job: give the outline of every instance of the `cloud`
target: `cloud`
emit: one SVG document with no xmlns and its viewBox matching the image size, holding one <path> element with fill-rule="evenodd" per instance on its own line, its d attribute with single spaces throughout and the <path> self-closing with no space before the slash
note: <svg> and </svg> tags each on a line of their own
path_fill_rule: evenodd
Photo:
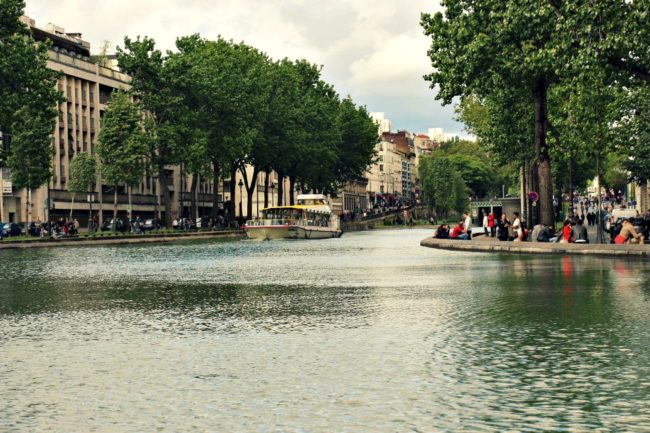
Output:
<svg viewBox="0 0 650 433">
<path fill-rule="evenodd" d="M 420 13 L 441 10 L 435 0 L 410 0 L 402 2 L 391 0 L 345 0 L 333 1 L 305 0 L 84 0 L 27 0 L 26 14 L 35 19 L 38 26 L 44 27 L 49 21 L 61 26 L 69 32 L 81 32 L 96 51 L 106 39 L 114 46 L 122 45 L 124 36 L 146 35 L 154 38 L 161 49 L 173 49 L 177 37 L 197 33 L 207 38 L 222 37 L 248 43 L 276 58 L 304 58 L 323 67 L 323 77 L 333 84 L 343 96 L 350 94 L 356 102 L 374 111 L 385 111 L 396 127 L 417 131 L 436 126 L 443 127 L 451 132 L 460 132 L 462 127 L 453 120 L 453 110 L 434 101 L 434 94 L 422 77 L 430 68 L 426 53 L 429 43 L 419 25 Z"/>
</svg>

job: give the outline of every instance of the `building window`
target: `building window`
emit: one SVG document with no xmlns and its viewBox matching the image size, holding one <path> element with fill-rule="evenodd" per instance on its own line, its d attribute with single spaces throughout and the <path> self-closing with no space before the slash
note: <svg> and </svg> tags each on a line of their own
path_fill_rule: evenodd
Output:
<svg viewBox="0 0 650 433">
<path fill-rule="evenodd" d="M 385 165 L 381 164 L 379 166 L 379 171 L 382 172 L 384 171 L 384 166 Z"/>
</svg>

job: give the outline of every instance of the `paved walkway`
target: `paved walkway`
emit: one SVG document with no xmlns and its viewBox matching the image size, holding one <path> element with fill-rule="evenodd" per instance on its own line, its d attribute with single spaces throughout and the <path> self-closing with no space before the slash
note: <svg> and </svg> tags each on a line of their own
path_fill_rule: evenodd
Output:
<svg viewBox="0 0 650 433">
<path fill-rule="evenodd" d="M 531 242 L 502 242 L 497 240 L 485 239 L 469 241 L 438 239 L 430 237 L 421 241 L 421 246 L 440 249 L 480 252 L 519 253 L 534 254 L 563 254 L 580 255 L 642 257 L 646 258 L 650 257 L 650 245 L 580 244 L 547 243 Z"/>
<path fill-rule="evenodd" d="M 155 243 L 178 241 L 183 241 L 199 239 L 208 239 L 226 237 L 241 237 L 245 236 L 244 232 L 239 230 L 232 230 L 230 231 L 213 231 L 182 233 L 154 234 L 148 235 L 106 236 L 99 236 L 92 238 L 85 237 L 73 238 L 53 239 L 23 238 L 23 240 L 14 242 L 7 240 L 0 242 L 0 250 L 7 249 L 44 248 L 67 246 L 94 246 L 128 244 Z"/>
</svg>

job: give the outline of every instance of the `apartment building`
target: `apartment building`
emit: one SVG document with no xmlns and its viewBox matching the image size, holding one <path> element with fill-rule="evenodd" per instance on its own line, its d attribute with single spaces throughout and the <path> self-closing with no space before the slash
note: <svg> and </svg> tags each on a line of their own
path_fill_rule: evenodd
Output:
<svg viewBox="0 0 650 433">
<path fill-rule="evenodd" d="M 100 173 L 93 191 L 88 194 L 72 194 L 67 189 L 70 163 L 79 152 L 94 154 L 103 116 L 112 92 L 117 89 L 129 89 L 130 77 L 117 69 L 114 61 L 105 62 L 106 66 L 101 65 L 91 56 L 89 43 L 83 40 L 81 33 L 66 33 L 62 27 L 50 24 L 43 28 L 36 26 L 34 20 L 22 16 L 22 22 L 31 29 L 34 39 L 39 42 L 50 41 L 48 67 L 61 73 L 57 86 L 66 99 L 58 106 L 59 112 L 53 134 L 53 176 L 49 184 L 31 192 L 31 209 L 26 209 L 27 191 L 13 188 L 10 181 L 11 174 L 7 168 L 0 172 L 3 181 L 2 202 L 2 221 L 13 221 L 43 220 L 69 216 L 70 212 L 83 223 L 87 221 L 91 206 L 99 220 L 112 217 L 113 186 L 103 184 Z M 118 211 L 123 216 L 130 213 L 144 217 L 153 217 L 166 211 L 160 202 L 159 191 L 163 188 L 168 188 L 172 195 L 172 215 L 176 216 L 187 215 L 191 199 L 190 192 L 191 178 L 182 173 L 182 167 L 169 166 L 168 171 L 168 185 L 161 185 L 155 174 L 147 176 L 131 191 L 131 207 L 129 207 L 126 188 L 118 185 Z M 197 179 L 196 198 L 199 205 L 199 216 L 211 212 L 212 204 L 212 183 L 207 179 Z M 218 198 L 218 203 L 224 203 L 221 193 Z"/>
</svg>

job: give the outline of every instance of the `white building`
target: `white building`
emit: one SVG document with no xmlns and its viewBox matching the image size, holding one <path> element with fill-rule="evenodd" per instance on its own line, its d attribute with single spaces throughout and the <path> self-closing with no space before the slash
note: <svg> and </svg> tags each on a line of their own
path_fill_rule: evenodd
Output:
<svg viewBox="0 0 650 433">
<path fill-rule="evenodd" d="M 428 132 L 427 134 L 430 139 L 438 143 L 443 143 L 445 140 L 445 136 L 444 129 L 442 128 L 428 128 Z"/>
<path fill-rule="evenodd" d="M 385 113 L 381 112 L 373 112 L 369 114 L 372 119 L 378 127 L 378 136 L 386 132 L 391 132 L 392 128 L 392 124 L 390 120 L 385 117 Z"/>
</svg>

